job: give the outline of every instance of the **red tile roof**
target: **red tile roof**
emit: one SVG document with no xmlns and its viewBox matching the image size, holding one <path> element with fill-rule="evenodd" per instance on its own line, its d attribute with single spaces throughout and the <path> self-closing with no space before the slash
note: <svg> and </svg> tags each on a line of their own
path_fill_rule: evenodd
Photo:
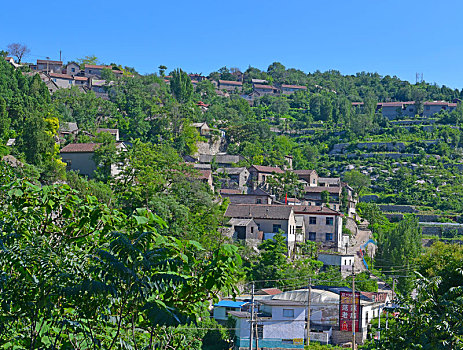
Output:
<svg viewBox="0 0 463 350">
<path fill-rule="evenodd" d="M 220 194 L 227 194 L 234 195 L 238 194 L 236 195 L 242 194 L 242 191 L 241 191 L 237 189 L 220 189 Z"/>
<path fill-rule="evenodd" d="M 87 77 L 75 76 L 74 75 L 74 79 L 76 80 L 85 81 L 89 79 Z"/>
<path fill-rule="evenodd" d="M 283 83 L 282 88 L 289 88 L 298 89 L 302 89 L 306 90 L 307 88 L 306 86 L 292 85 L 284 85 Z"/>
<path fill-rule="evenodd" d="M 242 82 L 235 81 L 219 80 L 219 84 L 226 85 L 231 85 L 242 86 Z"/>
<path fill-rule="evenodd" d="M 268 295 L 274 295 L 282 293 L 282 291 L 280 289 L 276 288 L 264 288 L 257 292 L 256 294 L 261 295 L 263 294 Z"/>
<path fill-rule="evenodd" d="M 85 68 L 98 69 L 102 69 L 107 68 L 112 69 L 112 67 L 111 66 L 99 65 L 93 65 L 85 64 Z"/>
<path fill-rule="evenodd" d="M 198 177 L 198 179 L 208 179 L 210 178 L 212 174 L 211 170 L 199 170 L 200 174 Z"/>
<path fill-rule="evenodd" d="M 60 153 L 89 153 L 94 152 L 96 148 L 100 145 L 102 144 L 98 143 L 72 143 L 67 145 L 61 149 Z"/>
<path fill-rule="evenodd" d="M 258 172 L 271 173 L 275 172 L 276 173 L 284 173 L 284 171 L 277 167 L 264 166 L 258 165 L 252 165 L 251 167 L 255 168 Z"/>
</svg>

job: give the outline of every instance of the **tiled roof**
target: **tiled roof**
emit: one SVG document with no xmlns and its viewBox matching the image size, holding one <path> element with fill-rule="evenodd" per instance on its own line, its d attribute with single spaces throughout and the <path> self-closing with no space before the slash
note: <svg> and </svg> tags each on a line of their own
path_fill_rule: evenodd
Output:
<svg viewBox="0 0 463 350">
<path fill-rule="evenodd" d="M 210 170 L 198 170 L 200 174 L 198 177 L 198 179 L 209 179 L 211 177 L 212 173 L 212 171 Z"/>
<path fill-rule="evenodd" d="M 292 85 L 284 85 L 283 83 L 282 88 L 286 88 L 301 89 L 305 89 L 306 91 L 307 87 L 306 86 Z"/>
<path fill-rule="evenodd" d="M 259 295 L 263 295 L 261 294 L 268 295 L 274 295 L 282 293 L 282 291 L 280 289 L 276 288 L 266 288 L 262 289 L 255 294 Z"/>
<path fill-rule="evenodd" d="M 274 173 L 272 172 L 279 173 L 284 173 L 284 171 L 277 167 L 264 166 L 258 165 L 253 165 L 249 168 L 255 168 L 258 172 L 269 173 Z"/>
<path fill-rule="evenodd" d="M 290 216 L 293 210 L 293 206 L 277 205 L 253 204 L 230 204 L 227 209 L 225 213 L 225 217 L 244 218 L 271 219 L 283 220 L 287 220 Z"/>
<path fill-rule="evenodd" d="M 85 81 L 89 79 L 86 77 L 78 76 L 74 76 L 75 81 L 76 80 L 83 81 Z"/>
<path fill-rule="evenodd" d="M 57 78 L 71 80 L 75 79 L 70 75 L 58 73 L 50 73 L 48 74 L 50 77 Z"/>
<path fill-rule="evenodd" d="M 100 145 L 102 144 L 98 143 L 72 143 L 67 145 L 61 149 L 60 153 L 89 153 L 94 152 L 96 148 Z"/>
<path fill-rule="evenodd" d="M 242 82 L 236 81 L 219 80 L 219 84 L 226 85 L 231 85 L 242 86 Z"/>
<path fill-rule="evenodd" d="M 96 131 L 97 133 L 101 133 L 104 132 L 112 134 L 116 134 L 118 133 L 118 129 L 101 128 L 97 128 Z"/>
<path fill-rule="evenodd" d="M 242 194 L 242 191 L 237 189 L 220 189 L 220 194 L 231 195 L 238 195 Z"/>
<path fill-rule="evenodd" d="M 261 89 L 274 90 L 278 89 L 276 87 L 268 85 L 256 84 L 254 84 L 254 88 L 257 89 Z"/>
<path fill-rule="evenodd" d="M 37 60 L 37 64 L 47 64 L 45 63 L 56 65 L 63 65 L 63 62 L 62 61 L 58 61 L 44 60 Z"/>
<path fill-rule="evenodd" d="M 93 65 L 85 64 L 84 68 L 95 69 L 102 69 L 106 68 L 111 69 L 113 68 L 111 66 L 99 65 Z"/>
<path fill-rule="evenodd" d="M 311 214 L 332 215 L 336 215 L 340 217 L 341 213 L 330 208 L 323 206 L 294 206 L 294 210 L 295 214 Z"/>
</svg>

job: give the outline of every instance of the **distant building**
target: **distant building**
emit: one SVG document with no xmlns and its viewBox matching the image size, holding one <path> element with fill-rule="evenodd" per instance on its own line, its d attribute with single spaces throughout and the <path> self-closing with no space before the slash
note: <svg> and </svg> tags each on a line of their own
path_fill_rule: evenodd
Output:
<svg viewBox="0 0 463 350">
<path fill-rule="evenodd" d="M 220 192 L 221 196 L 229 199 L 231 204 L 267 204 L 269 205 L 273 203 L 273 198 L 270 194 L 263 190 L 259 188 L 254 189 L 252 188 L 246 188 L 245 190 L 239 189 L 221 189 Z"/>
<path fill-rule="evenodd" d="M 120 139 L 119 133 L 119 129 L 101 128 L 97 128 L 96 131 L 97 135 L 99 133 L 108 133 L 112 135 L 114 137 L 115 141 L 119 141 Z"/>
<path fill-rule="evenodd" d="M 74 86 L 74 82 L 75 82 L 73 77 L 69 75 L 60 73 L 48 73 L 48 74 L 50 78 L 58 87 L 59 88 L 70 88 Z"/>
<path fill-rule="evenodd" d="M 74 76 L 80 73 L 81 72 L 80 65 L 75 62 L 70 62 L 66 67 L 66 74 Z"/>
<path fill-rule="evenodd" d="M 51 72 L 54 73 L 62 73 L 63 62 L 62 61 L 42 60 L 37 60 L 37 63 L 33 70 L 49 73 Z"/>
<path fill-rule="evenodd" d="M 306 182 L 308 186 L 317 186 L 318 184 L 318 177 L 319 179 L 317 172 L 314 170 L 296 170 L 292 171 L 297 175 L 299 179 L 304 181 Z"/>
<path fill-rule="evenodd" d="M 252 184 L 256 186 L 260 186 L 260 185 L 264 184 L 269 177 L 275 176 L 275 174 L 282 174 L 285 172 L 284 171 L 277 167 L 264 166 L 258 165 L 252 165 L 252 166 L 248 168 L 248 170 L 250 174 Z"/>
<path fill-rule="evenodd" d="M 242 89 L 243 83 L 240 81 L 233 81 L 219 80 L 218 83 L 218 89 L 221 90 L 234 91 L 236 90 L 241 91 Z"/>
<path fill-rule="evenodd" d="M 307 87 L 306 86 L 292 85 L 284 85 L 284 83 L 281 87 L 281 90 L 282 94 L 291 94 L 297 91 L 306 91 L 307 89 Z"/>
<path fill-rule="evenodd" d="M 280 93 L 279 92 L 278 88 L 268 85 L 254 84 L 253 87 L 253 91 L 259 93 L 260 95 L 264 95 L 268 94 L 273 95 Z"/>
<path fill-rule="evenodd" d="M 215 173 L 220 176 L 225 176 L 224 178 L 220 177 L 220 181 L 222 184 L 222 189 L 237 189 L 244 190 L 247 184 L 250 175 L 246 167 L 240 167 L 232 168 L 226 167 L 228 168 L 218 168 Z"/>
</svg>

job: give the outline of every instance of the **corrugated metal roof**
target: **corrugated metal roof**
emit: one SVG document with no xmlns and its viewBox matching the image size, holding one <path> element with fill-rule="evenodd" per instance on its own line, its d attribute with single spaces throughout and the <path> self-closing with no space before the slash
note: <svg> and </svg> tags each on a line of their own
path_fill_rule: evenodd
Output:
<svg viewBox="0 0 463 350">
<path fill-rule="evenodd" d="M 215 304 L 214 305 L 214 306 L 219 307 L 228 307 L 237 308 L 241 308 L 242 305 L 246 304 L 246 302 L 242 302 L 229 300 L 222 300 Z"/>
</svg>

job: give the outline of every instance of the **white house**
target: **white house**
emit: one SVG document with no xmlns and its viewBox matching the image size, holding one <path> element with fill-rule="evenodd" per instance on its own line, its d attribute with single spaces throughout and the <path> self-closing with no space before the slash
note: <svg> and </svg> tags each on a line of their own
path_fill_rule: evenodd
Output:
<svg viewBox="0 0 463 350">
<path fill-rule="evenodd" d="M 267 349 L 303 349 L 304 336 L 305 332 L 306 308 L 306 303 L 288 300 L 258 300 L 257 325 L 257 338 L 254 329 L 254 346 Z M 228 313 L 236 320 L 236 336 L 235 349 L 240 350 L 248 349 L 250 345 L 250 312 L 242 312 L 232 311 Z"/>
</svg>

